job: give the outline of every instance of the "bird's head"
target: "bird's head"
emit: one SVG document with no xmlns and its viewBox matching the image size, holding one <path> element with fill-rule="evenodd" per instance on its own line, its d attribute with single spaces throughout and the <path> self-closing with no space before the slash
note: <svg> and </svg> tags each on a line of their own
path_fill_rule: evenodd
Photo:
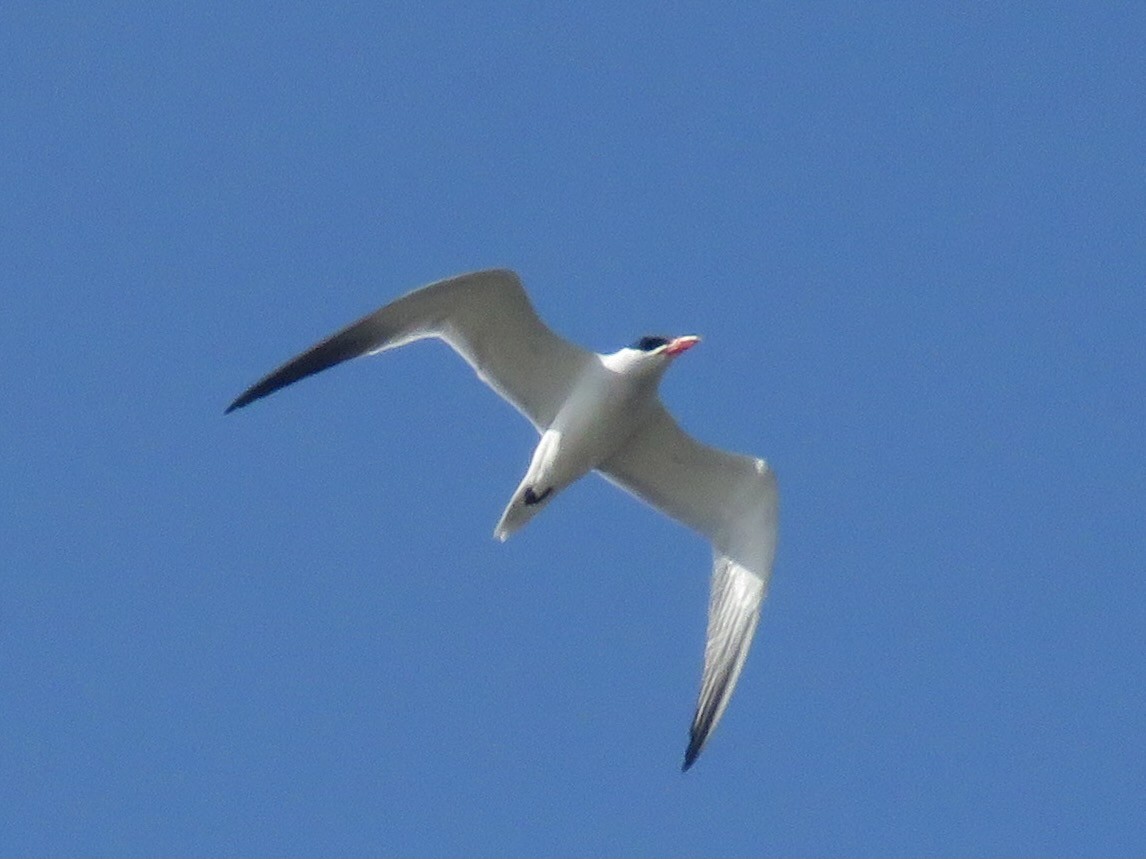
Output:
<svg viewBox="0 0 1146 859">
<path fill-rule="evenodd" d="M 673 357 L 689 349 L 700 342 L 700 337 L 695 335 L 686 335 L 673 338 L 656 335 L 648 335 L 640 338 L 627 348 L 660 358 Z"/>
<path fill-rule="evenodd" d="M 640 338 L 630 345 L 607 357 L 607 364 L 614 370 L 625 373 L 650 374 L 658 378 L 664 371 L 674 358 L 700 342 L 700 337 L 693 335 L 670 337 L 655 335 L 647 335 Z"/>
</svg>

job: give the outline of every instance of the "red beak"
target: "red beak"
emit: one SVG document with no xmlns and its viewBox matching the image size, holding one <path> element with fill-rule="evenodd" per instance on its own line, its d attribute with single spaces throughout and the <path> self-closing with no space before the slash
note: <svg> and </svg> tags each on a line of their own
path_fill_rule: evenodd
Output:
<svg viewBox="0 0 1146 859">
<path fill-rule="evenodd" d="M 701 341 L 701 337 L 693 335 L 687 335 L 673 339 L 665 348 L 665 354 L 672 356 L 677 355 L 691 348 Z"/>
</svg>

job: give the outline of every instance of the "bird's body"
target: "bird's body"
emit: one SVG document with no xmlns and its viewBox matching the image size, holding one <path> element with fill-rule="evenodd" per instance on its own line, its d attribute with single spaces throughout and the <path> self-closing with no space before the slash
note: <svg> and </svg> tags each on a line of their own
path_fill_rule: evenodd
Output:
<svg viewBox="0 0 1146 859">
<path fill-rule="evenodd" d="M 615 356 L 593 355 L 583 366 L 575 384 L 549 427 L 542 432 L 528 469 L 495 531 L 497 539 L 505 540 L 538 511 L 543 502 L 528 503 L 524 493 L 531 492 L 531 499 L 548 492 L 544 501 L 595 469 L 599 469 L 640 427 L 655 403 L 657 383 L 667 364 L 643 367 L 644 372 L 631 372 L 634 362 L 622 362 Z"/>
<path fill-rule="evenodd" d="M 495 529 L 495 536 L 503 541 L 546 507 L 562 490 L 594 469 L 622 488 L 707 537 L 713 544 L 714 566 L 702 687 L 683 768 L 690 767 L 723 713 L 747 655 L 770 578 L 776 538 L 777 497 L 775 479 L 763 460 L 722 451 L 700 444 L 681 430 L 662 405 L 656 389 L 673 358 L 698 343 L 699 337 L 648 337 L 607 356 L 586 351 L 558 337 L 538 319 L 515 273 L 491 269 L 450 278 L 413 291 L 351 325 L 278 368 L 238 397 L 226 411 L 232 411 L 298 380 L 348 359 L 387 350 L 427 336 L 445 340 L 473 367 L 479 376 L 530 420 L 541 435 L 528 468 Z"/>
</svg>

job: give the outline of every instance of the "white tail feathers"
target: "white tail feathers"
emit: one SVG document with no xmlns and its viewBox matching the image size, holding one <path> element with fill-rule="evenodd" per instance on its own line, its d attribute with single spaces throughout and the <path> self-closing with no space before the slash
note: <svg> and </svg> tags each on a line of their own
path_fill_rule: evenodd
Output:
<svg viewBox="0 0 1146 859">
<path fill-rule="evenodd" d="M 522 527 L 547 504 L 554 492 L 553 487 L 547 487 L 539 492 L 531 486 L 520 487 L 509 505 L 508 505 L 494 531 L 494 537 L 503 542 L 510 536 Z"/>
</svg>

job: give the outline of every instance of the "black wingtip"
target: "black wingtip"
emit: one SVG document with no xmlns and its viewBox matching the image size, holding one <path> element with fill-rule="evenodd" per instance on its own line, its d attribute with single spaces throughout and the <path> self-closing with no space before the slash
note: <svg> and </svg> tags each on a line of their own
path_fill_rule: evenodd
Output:
<svg viewBox="0 0 1146 859">
<path fill-rule="evenodd" d="M 268 395 L 284 385 L 268 385 L 266 379 L 248 389 L 241 394 L 225 409 L 224 414 L 228 414 Z"/>
<path fill-rule="evenodd" d="M 698 741 L 698 737 L 694 734 L 692 734 L 681 768 L 682 773 L 688 771 L 695 762 L 699 755 L 702 748 L 702 743 Z"/>
</svg>

